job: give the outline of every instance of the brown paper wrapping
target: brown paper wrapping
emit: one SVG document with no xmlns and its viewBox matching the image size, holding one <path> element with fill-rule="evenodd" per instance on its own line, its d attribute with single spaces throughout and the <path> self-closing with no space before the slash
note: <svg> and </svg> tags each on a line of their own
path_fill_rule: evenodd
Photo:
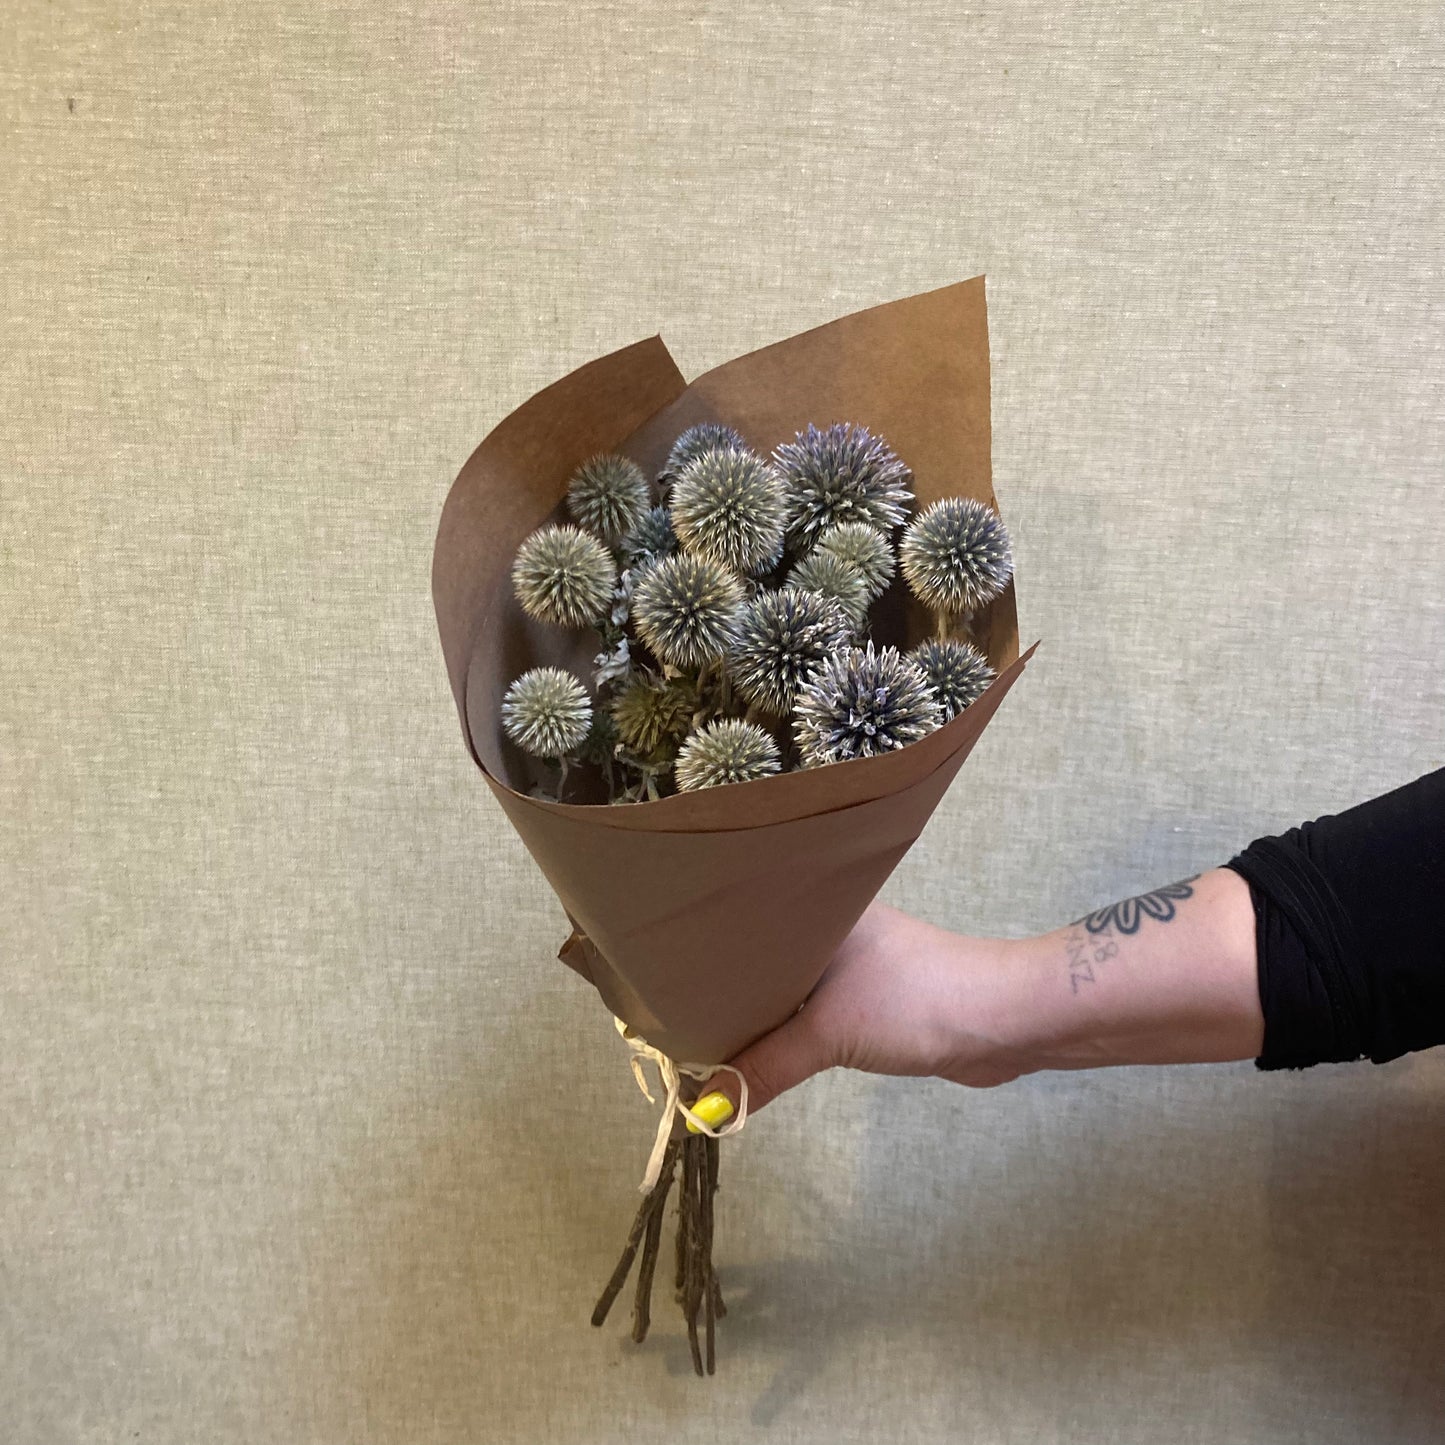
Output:
<svg viewBox="0 0 1445 1445">
<path fill-rule="evenodd" d="M 561 957 L 593 983 L 612 1012 L 675 1060 L 719 1063 L 783 1020 L 805 1000 L 841 942 L 917 836 L 1031 653 L 1020 658 L 1013 586 L 974 621 L 974 636 L 1000 674 L 985 695 L 947 726 L 896 753 L 638 804 L 555 803 L 529 796 L 534 766 L 506 741 L 499 722 L 501 696 L 514 677 L 540 662 L 571 666 L 587 677 L 597 640 L 543 627 L 524 617 L 511 592 L 510 565 L 524 536 L 561 511 L 568 479 L 582 460 L 599 451 L 621 451 L 654 475 L 676 435 L 699 420 L 725 420 L 764 454 L 808 424 L 858 423 L 885 437 L 912 470 L 919 506 L 952 494 L 996 503 L 991 486 L 988 342 L 982 277 L 850 315 L 727 363 L 686 384 L 658 336 L 582 366 L 524 403 L 487 436 L 461 469 L 444 507 L 434 554 L 433 590 L 443 651 L 465 739 L 484 776 L 575 925 Z M 899 583 L 874 610 L 876 640 L 912 646 L 933 624 Z"/>
</svg>

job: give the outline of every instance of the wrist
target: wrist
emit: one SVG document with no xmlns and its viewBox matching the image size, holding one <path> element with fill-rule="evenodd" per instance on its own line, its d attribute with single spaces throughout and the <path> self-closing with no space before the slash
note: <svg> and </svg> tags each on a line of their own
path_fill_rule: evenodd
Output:
<svg viewBox="0 0 1445 1445">
<path fill-rule="evenodd" d="M 1041 1070 L 1081 1066 L 1063 1061 L 1072 1050 L 1088 1046 L 1075 1032 L 1077 1024 L 1060 1006 L 1051 959 L 1060 946 L 1052 934 L 1018 940 L 946 937 L 954 947 L 955 976 L 947 1037 L 946 1067 L 940 1070 L 941 1075 L 969 1085 L 999 1084 Z"/>
<path fill-rule="evenodd" d="M 1030 1072 L 1104 1067 L 1126 1062 L 1121 1037 L 1128 1027 L 1117 997 L 1101 999 L 1074 979 L 1085 979 L 1090 971 L 1098 982 L 1105 963 L 1104 948 L 1089 945 L 1079 925 L 1071 925 L 1011 944 L 1010 990 L 1017 1019 L 1013 1047 Z"/>
<path fill-rule="evenodd" d="M 1101 1065 L 1109 1061 L 1108 1029 L 1093 1010 L 1079 1008 L 1066 977 L 1060 986 L 1061 971 L 1066 968 L 1068 928 L 1001 943 L 997 1013 L 1000 1050 L 1021 1075 L 1048 1070 L 1071 1069 Z"/>
<path fill-rule="evenodd" d="M 1262 1048 L 1263 1022 L 1257 987 L 1253 909 L 1247 884 L 1230 870 L 1214 869 L 1189 882 L 1190 892 L 1166 921 L 1148 917 L 1129 935 L 1115 925 L 1076 923 L 1039 936 L 1002 944 L 997 1016 L 1000 1044 L 1021 1072 L 1156 1063 L 1215 1062 L 1256 1057 Z"/>
</svg>

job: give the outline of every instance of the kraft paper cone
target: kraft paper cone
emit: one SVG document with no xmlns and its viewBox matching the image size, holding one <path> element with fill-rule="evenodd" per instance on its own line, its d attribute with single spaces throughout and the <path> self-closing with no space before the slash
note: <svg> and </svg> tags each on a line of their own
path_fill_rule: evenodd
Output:
<svg viewBox="0 0 1445 1445">
<path fill-rule="evenodd" d="M 895 753 L 637 804 L 555 803 L 530 796 L 536 766 L 505 739 L 498 716 L 505 687 L 526 668 L 550 662 L 589 676 L 597 639 L 545 627 L 525 617 L 511 592 L 510 569 L 518 546 L 538 525 L 561 516 L 567 481 L 583 459 L 599 451 L 621 452 L 655 475 L 676 435 L 700 420 L 726 421 L 765 455 L 808 423 L 855 422 L 884 437 L 912 470 L 919 507 L 945 496 L 970 496 L 997 506 L 991 486 L 988 350 L 984 282 L 978 278 L 850 315 L 725 364 L 686 384 L 658 336 L 591 362 L 531 398 L 494 429 L 463 466 L 444 507 L 435 550 L 433 590 L 443 650 L 465 739 L 485 778 L 576 926 L 562 957 L 595 985 L 608 1007 L 657 1048 L 680 1062 L 719 1063 L 785 1019 L 807 997 L 838 947 L 919 833 L 1031 654 L 1020 657 L 1013 586 L 974 621 L 974 637 L 1000 675 L 982 698 L 942 729 Z M 875 641 L 911 647 L 934 626 L 899 582 L 873 610 Z"/>
</svg>

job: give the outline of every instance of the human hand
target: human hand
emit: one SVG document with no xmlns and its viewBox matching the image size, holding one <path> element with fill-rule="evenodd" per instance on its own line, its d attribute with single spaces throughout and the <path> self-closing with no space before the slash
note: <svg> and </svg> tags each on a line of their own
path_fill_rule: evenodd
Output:
<svg viewBox="0 0 1445 1445">
<path fill-rule="evenodd" d="M 935 1076 L 973 1087 L 990 1087 L 1013 1080 L 1034 1067 L 1009 1037 L 1010 1025 L 1004 1005 L 1014 946 L 1004 940 L 961 938 L 875 901 L 863 915 L 802 1007 L 781 1025 L 729 1061 L 748 1081 L 750 1112 L 762 1108 L 780 1093 L 835 1065 L 880 1074 Z M 718 1091 L 735 1107 L 739 1090 L 735 1076 L 720 1072 L 699 1091 L 704 1097 Z M 729 1112 L 716 1105 L 698 1111 L 709 1122 L 720 1122 Z"/>
<path fill-rule="evenodd" d="M 973 1087 L 993 1087 L 1037 1070 L 1236 1060 L 1256 1057 L 1263 1042 L 1263 1017 L 1257 985 L 1254 914 L 1248 886 L 1238 874 L 1221 867 L 1152 894 L 1153 908 L 1109 908 L 1045 935 L 1014 941 L 958 936 L 875 902 L 862 917 L 798 1012 L 729 1061 L 747 1080 L 753 1110 L 824 1069 L 837 1066 L 884 1074 L 934 1076 Z M 740 1092 L 734 1075 L 719 1072 L 703 1086 L 693 1112 L 713 1127 L 732 1115 Z"/>
</svg>

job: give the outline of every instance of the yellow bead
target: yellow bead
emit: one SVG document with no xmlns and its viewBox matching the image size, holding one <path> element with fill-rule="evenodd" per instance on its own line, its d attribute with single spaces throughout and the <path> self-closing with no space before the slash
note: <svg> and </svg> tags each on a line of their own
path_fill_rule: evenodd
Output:
<svg viewBox="0 0 1445 1445">
<path fill-rule="evenodd" d="M 734 1114 L 734 1108 L 728 1097 L 720 1092 L 711 1092 L 691 1106 L 692 1113 L 714 1130 L 728 1120 Z M 703 1132 L 690 1119 L 686 1122 L 688 1131 L 695 1134 Z"/>
</svg>

